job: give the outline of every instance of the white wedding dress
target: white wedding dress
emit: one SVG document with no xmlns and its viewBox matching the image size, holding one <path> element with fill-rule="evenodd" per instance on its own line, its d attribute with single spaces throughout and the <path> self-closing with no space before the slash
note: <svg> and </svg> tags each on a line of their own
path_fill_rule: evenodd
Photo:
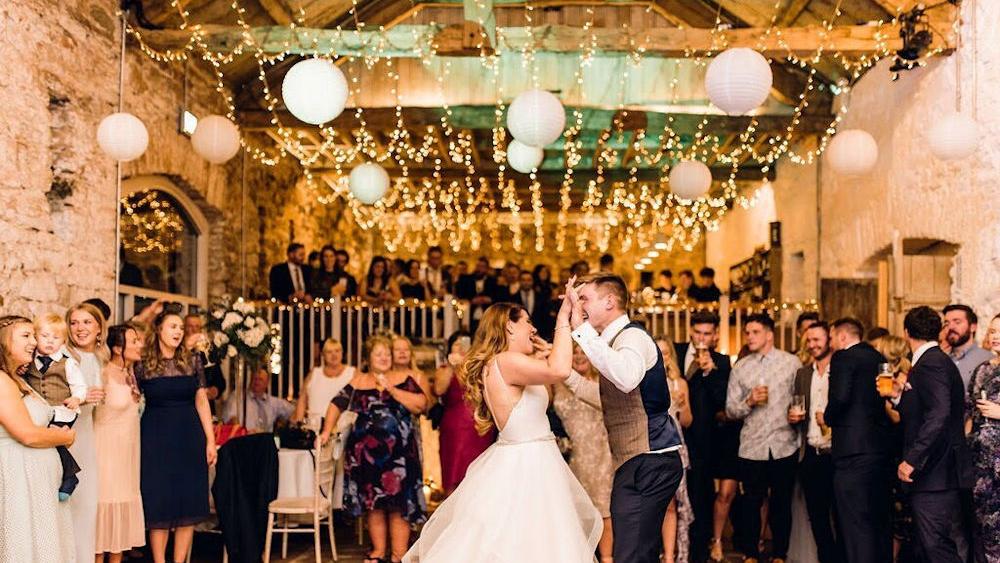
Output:
<svg viewBox="0 0 1000 563">
<path fill-rule="evenodd" d="M 603 525 L 600 514 L 561 456 L 551 431 L 546 414 L 549 397 L 544 385 L 526 386 L 522 395 L 513 406 L 496 442 L 471 464 L 464 479 L 452 495 L 442 503 L 424 526 L 420 537 L 403 558 L 403 563 L 592 563 Z M 496 361 L 491 364 L 489 376 L 503 380 Z M 487 398 L 492 411 L 496 402 Z"/>
</svg>

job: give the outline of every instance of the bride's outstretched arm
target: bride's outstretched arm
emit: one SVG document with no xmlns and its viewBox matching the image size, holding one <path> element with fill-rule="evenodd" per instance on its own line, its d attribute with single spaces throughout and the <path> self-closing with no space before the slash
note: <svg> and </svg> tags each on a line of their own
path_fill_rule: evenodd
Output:
<svg viewBox="0 0 1000 563">
<path fill-rule="evenodd" d="M 551 350 L 546 359 L 538 359 L 519 353 L 506 352 L 498 356 L 505 379 L 510 383 L 520 385 L 534 385 L 541 384 L 545 385 L 562 382 L 569 376 L 572 366 L 572 340 L 570 334 L 569 320 L 571 311 L 571 305 L 567 297 L 563 303 L 557 316 L 555 334 Z M 571 289 L 576 277 L 569 279 L 567 287 Z"/>
</svg>

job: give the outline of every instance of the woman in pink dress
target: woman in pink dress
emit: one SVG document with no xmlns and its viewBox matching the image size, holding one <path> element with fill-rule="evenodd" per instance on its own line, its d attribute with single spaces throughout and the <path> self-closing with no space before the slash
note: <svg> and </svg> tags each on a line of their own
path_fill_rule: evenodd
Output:
<svg viewBox="0 0 1000 563">
<path fill-rule="evenodd" d="M 464 389 L 456 374 L 456 368 L 464 363 L 466 354 L 471 344 L 470 334 L 460 331 L 453 334 L 448 340 L 448 365 L 438 369 L 434 383 L 434 393 L 441 398 L 444 409 L 439 431 L 440 453 L 443 485 L 446 495 L 450 495 L 464 478 L 469 465 L 495 441 L 496 433 L 494 429 L 484 436 L 480 436 L 476 430 L 472 412 L 463 397 Z"/>
<path fill-rule="evenodd" d="M 133 365 L 142 359 L 143 340 L 136 328 L 128 325 L 117 325 L 109 328 L 107 342 L 111 352 L 111 359 L 104 367 L 102 377 L 104 382 L 105 400 L 95 409 L 94 418 L 95 443 L 97 458 L 98 496 L 96 531 L 96 561 L 101 562 L 107 552 L 110 563 L 119 563 L 122 559 L 122 553 L 145 544 L 145 521 L 140 490 L 140 445 L 139 394 L 133 373 Z"/>
</svg>

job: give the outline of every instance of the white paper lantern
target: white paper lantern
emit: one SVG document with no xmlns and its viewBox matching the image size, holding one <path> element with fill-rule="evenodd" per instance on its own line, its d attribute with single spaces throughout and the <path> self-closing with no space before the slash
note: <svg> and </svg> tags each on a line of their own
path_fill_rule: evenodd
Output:
<svg viewBox="0 0 1000 563">
<path fill-rule="evenodd" d="M 97 130 L 97 142 L 101 149 L 109 156 L 118 161 L 131 161 L 141 156 L 147 148 L 149 139 L 147 129 L 141 120 L 129 113 L 122 112 L 109 115 L 102 119 Z"/>
<path fill-rule="evenodd" d="M 868 132 L 858 129 L 847 129 L 839 132 L 830 140 L 825 152 L 827 161 L 835 172 L 842 175 L 848 176 L 865 175 L 873 169 L 878 159 L 878 146 L 875 140 Z"/>
<path fill-rule="evenodd" d="M 210 162 L 216 164 L 222 164 L 234 157 L 240 151 L 240 133 L 238 127 L 231 121 L 225 117 L 218 115 L 211 115 L 200 120 L 191 138 L 191 142 L 195 152 Z"/>
<path fill-rule="evenodd" d="M 544 158 L 544 149 L 526 145 L 515 139 L 511 141 L 507 148 L 507 160 L 511 168 L 519 172 L 527 174 L 538 168 L 541 164 Z"/>
<path fill-rule="evenodd" d="M 524 144 L 533 147 L 543 147 L 557 140 L 565 127 L 565 111 L 561 102 L 556 96 L 549 92 L 541 90 L 529 90 L 518 95 L 508 108 L 507 119 L 507 126 L 514 138 Z"/>
<path fill-rule="evenodd" d="M 714 58 L 708 67 L 705 77 L 705 88 L 710 101 L 729 115 L 742 115 L 764 103 L 769 95 L 773 78 L 769 62 L 758 52 L 749 48 L 734 48 L 724 51 Z"/>
<path fill-rule="evenodd" d="M 978 144 L 978 124 L 969 115 L 956 112 L 952 112 L 939 119 L 932 125 L 927 133 L 927 143 L 932 153 L 940 159 L 945 160 L 952 160 L 963 159 L 976 151 Z"/>
<path fill-rule="evenodd" d="M 370 205 L 381 199 L 386 193 L 389 187 L 390 181 L 388 174 L 381 166 L 375 163 L 368 162 L 354 168 L 351 172 L 349 178 L 349 185 L 352 195 L 362 203 Z"/>
<path fill-rule="evenodd" d="M 295 117 L 307 123 L 318 125 L 327 123 L 337 117 L 344 109 L 349 93 L 347 81 L 342 71 L 328 59 L 314 58 L 298 62 L 286 74 L 282 83 L 282 96 L 285 106 Z"/>
<path fill-rule="evenodd" d="M 692 160 L 677 162 L 669 171 L 669 183 L 671 191 L 679 198 L 687 200 L 694 200 L 707 194 L 711 187 L 712 177 L 710 169 L 702 161 Z"/>
</svg>

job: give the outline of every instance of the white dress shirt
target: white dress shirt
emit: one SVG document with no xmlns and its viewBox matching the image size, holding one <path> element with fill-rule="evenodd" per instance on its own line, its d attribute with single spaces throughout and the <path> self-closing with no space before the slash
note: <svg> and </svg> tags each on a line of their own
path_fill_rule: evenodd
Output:
<svg viewBox="0 0 1000 563">
<path fill-rule="evenodd" d="M 911 365 L 915 366 L 924 353 L 930 349 L 938 346 L 938 342 L 928 341 L 919 347 L 914 351 Z"/>
<path fill-rule="evenodd" d="M 815 416 L 814 412 L 824 412 L 828 401 L 829 379 L 830 367 L 829 362 L 821 374 L 814 362 L 810 390 L 810 399 L 809 404 L 812 412 L 806 414 L 808 420 L 807 441 L 808 445 L 818 449 L 825 450 L 831 447 L 832 436 L 824 436 Z"/>
<path fill-rule="evenodd" d="M 572 338 L 586 354 L 594 367 L 623 393 L 629 393 L 639 385 L 648 370 L 656 364 L 658 353 L 655 343 L 646 332 L 638 328 L 622 329 L 628 325 L 630 321 L 626 313 L 611 322 L 599 335 L 590 322 L 585 322 L 572 332 Z M 612 349 L 611 342 L 617 334 L 615 345 Z"/>
</svg>

